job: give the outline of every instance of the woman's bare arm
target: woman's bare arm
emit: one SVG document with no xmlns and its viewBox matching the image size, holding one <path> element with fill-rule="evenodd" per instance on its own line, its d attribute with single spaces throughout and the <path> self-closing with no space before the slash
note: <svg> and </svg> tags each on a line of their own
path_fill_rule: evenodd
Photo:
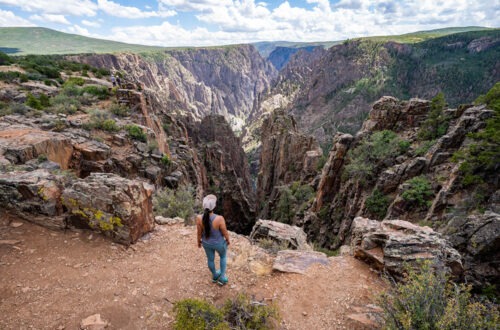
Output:
<svg viewBox="0 0 500 330">
<path fill-rule="evenodd" d="M 230 245 L 230 242 L 228 230 L 227 231 L 225 220 L 223 216 L 220 216 L 221 219 L 219 225 L 219 229 L 221 233 L 224 237 L 228 245 Z"/>
<path fill-rule="evenodd" d="M 202 222 L 201 216 L 198 215 L 196 218 L 197 234 L 197 244 L 198 248 L 201 248 L 202 244 L 201 243 L 203 227 Z"/>
</svg>

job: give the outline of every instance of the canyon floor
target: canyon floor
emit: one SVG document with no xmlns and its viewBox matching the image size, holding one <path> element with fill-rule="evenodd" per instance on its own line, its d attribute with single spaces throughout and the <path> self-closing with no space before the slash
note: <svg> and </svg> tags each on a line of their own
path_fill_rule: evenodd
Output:
<svg viewBox="0 0 500 330">
<path fill-rule="evenodd" d="M 0 221 L 0 329 L 77 329 L 82 319 L 97 313 L 108 322 L 108 329 L 172 329 L 174 321 L 173 302 L 186 298 L 201 298 L 219 304 L 241 292 L 245 292 L 258 300 L 277 302 L 282 315 L 281 329 L 371 329 L 374 297 L 386 287 L 383 280 L 365 264 L 349 256 L 330 257 L 328 266 L 320 265 L 311 266 L 304 275 L 274 272 L 270 275 L 258 276 L 233 262 L 248 243 L 243 236 L 233 235 L 233 241 L 229 251 L 229 284 L 223 287 L 213 284 L 207 267 L 204 251 L 195 246 L 195 228 L 183 225 L 157 226 L 153 232 L 129 248 L 115 244 L 101 235 L 87 231 L 56 232 L 16 219 L 3 216 Z"/>
</svg>

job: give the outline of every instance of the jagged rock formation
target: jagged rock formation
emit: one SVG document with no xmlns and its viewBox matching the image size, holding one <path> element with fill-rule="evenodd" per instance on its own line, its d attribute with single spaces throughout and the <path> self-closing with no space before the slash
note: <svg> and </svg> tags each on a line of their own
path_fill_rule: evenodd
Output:
<svg viewBox="0 0 500 330">
<path fill-rule="evenodd" d="M 451 119 L 448 132 L 433 144 L 422 156 L 414 156 L 421 143 L 416 137 L 421 122 L 425 119 L 430 108 L 429 102 L 421 100 L 400 101 L 391 97 L 384 97 L 374 104 L 370 117 L 365 123 L 361 132 L 355 137 L 348 135 L 337 134 L 327 162 L 323 169 L 314 204 L 312 208 L 314 212 L 306 221 L 306 231 L 334 249 L 339 246 L 348 238 L 352 220 L 357 216 L 374 216 L 367 208 L 367 199 L 377 190 L 387 197 L 388 211 L 382 216 L 387 219 L 416 219 L 430 221 L 437 227 L 443 222 L 445 209 L 451 207 L 460 207 L 463 198 L 470 193 L 460 188 L 457 179 L 458 164 L 450 162 L 451 155 L 462 146 L 467 144 L 466 135 L 483 127 L 486 119 L 492 116 L 493 112 L 482 106 L 446 110 Z M 372 180 L 368 184 L 355 178 L 348 178 L 345 173 L 346 164 L 350 162 L 348 152 L 366 141 L 374 131 L 391 129 L 412 144 L 409 150 L 401 155 L 383 159 L 374 166 Z M 408 179 L 423 175 L 432 185 L 432 193 L 433 199 L 429 208 L 416 208 L 414 203 L 405 201 L 401 196 L 408 187 Z"/>
<path fill-rule="evenodd" d="M 258 176 L 257 197 L 262 209 L 260 216 L 269 219 L 271 211 L 275 207 L 276 200 L 279 196 L 279 190 L 280 186 L 287 185 L 295 181 L 302 181 L 309 180 L 315 176 L 317 164 L 322 153 L 318 143 L 314 139 L 299 132 L 294 118 L 285 114 L 283 111 L 278 110 L 265 117 L 261 130 L 262 147 L 260 155 L 260 170 Z"/>
<path fill-rule="evenodd" d="M 224 216 L 229 229 L 241 233 L 248 234 L 255 222 L 255 195 L 251 187 L 249 169 L 245 154 L 242 148 L 240 139 L 234 135 L 229 125 L 222 116 L 212 115 L 204 118 L 194 129 L 191 133 L 199 151 L 203 171 L 203 175 L 206 179 L 203 186 L 204 194 L 212 193 L 218 196 L 218 205 L 215 211 Z"/>
<path fill-rule="evenodd" d="M 352 233 L 351 246 L 355 257 L 362 259 L 371 264 L 378 270 L 384 270 L 397 277 L 402 278 L 405 271 L 404 266 L 412 266 L 415 262 L 423 260 L 430 260 L 437 266 L 458 278 L 463 273 L 463 268 L 460 255 L 445 238 L 428 227 L 423 227 L 399 220 L 385 220 L 381 222 L 360 217 L 356 217 L 353 222 L 351 229 Z"/>
</svg>

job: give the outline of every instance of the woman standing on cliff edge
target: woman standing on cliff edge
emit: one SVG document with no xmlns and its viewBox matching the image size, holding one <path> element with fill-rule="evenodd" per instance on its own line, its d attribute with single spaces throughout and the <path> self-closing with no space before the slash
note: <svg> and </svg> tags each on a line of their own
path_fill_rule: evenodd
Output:
<svg viewBox="0 0 500 330">
<path fill-rule="evenodd" d="M 216 214 L 212 211 L 215 209 L 217 198 L 215 195 L 207 195 L 203 200 L 203 205 L 204 211 L 203 215 L 197 215 L 196 219 L 197 231 L 197 244 L 200 249 L 202 245 L 207 257 L 208 267 L 212 274 L 212 282 L 217 283 L 222 286 L 228 283 L 228 279 L 226 275 L 226 254 L 230 241 L 224 217 Z M 220 270 L 216 270 L 214 259 L 216 250 L 220 257 Z"/>
</svg>

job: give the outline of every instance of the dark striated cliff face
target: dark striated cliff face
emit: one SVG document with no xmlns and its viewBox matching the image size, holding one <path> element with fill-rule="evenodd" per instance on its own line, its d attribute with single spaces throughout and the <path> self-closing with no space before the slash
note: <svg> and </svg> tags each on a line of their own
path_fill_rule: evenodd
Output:
<svg viewBox="0 0 500 330">
<path fill-rule="evenodd" d="M 190 133 L 194 140 L 207 182 L 203 186 L 204 194 L 215 194 L 218 198 L 216 213 L 222 214 L 225 218 L 229 229 L 240 233 L 249 234 L 255 222 L 255 195 L 251 187 L 248 163 L 239 138 L 235 136 L 229 125 L 221 115 L 211 115 L 204 118 Z"/>
<path fill-rule="evenodd" d="M 403 98 L 420 97 L 430 99 L 442 90 L 451 106 L 456 106 L 462 103 L 472 102 L 478 95 L 483 94 L 500 78 L 500 31 L 494 30 L 477 32 L 460 33 L 415 44 L 401 44 L 393 42 L 379 42 L 367 40 L 346 41 L 327 50 L 321 50 L 323 54 L 303 52 L 295 54 L 283 69 L 272 92 L 262 103 L 276 104 L 277 99 L 284 98 L 289 102 L 281 102 L 278 106 L 287 108 L 297 119 L 299 127 L 307 133 L 314 135 L 322 145 L 329 145 L 336 132 L 355 133 L 359 130 L 370 109 L 372 103 L 385 94 Z"/>
<path fill-rule="evenodd" d="M 122 72 L 128 80 L 139 82 L 144 89 L 154 91 L 162 100 L 165 111 L 178 114 L 188 114 L 199 120 L 209 114 L 221 114 L 238 129 L 255 110 L 262 95 L 270 90 L 272 82 L 277 73 L 273 66 L 262 58 L 253 46 L 247 45 L 205 49 L 198 49 L 174 50 L 163 53 L 151 53 L 140 55 L 131 54 L 111 55 L 96 55 L 81 57 L 71 57 L 92 65 Z"/>
</svg>

